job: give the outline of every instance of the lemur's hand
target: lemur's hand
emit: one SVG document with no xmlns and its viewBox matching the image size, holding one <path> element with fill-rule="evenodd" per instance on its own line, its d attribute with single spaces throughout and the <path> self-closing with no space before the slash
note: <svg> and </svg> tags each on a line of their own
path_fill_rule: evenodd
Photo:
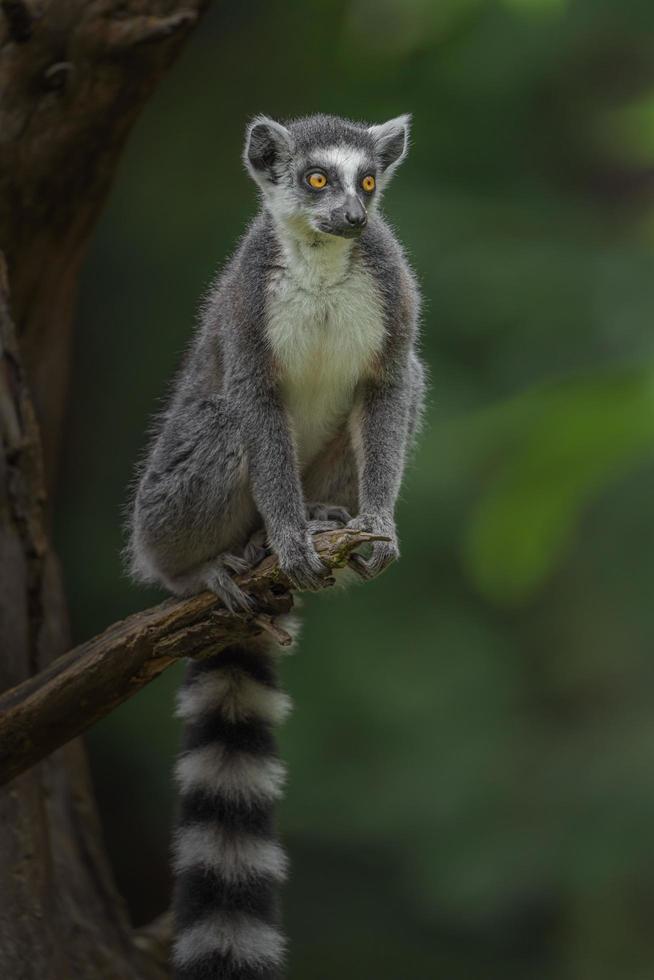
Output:
<svg viewBox="0 0 654 980">
<path fill-rule="evenodd" d="M 289 578 L 292 585 L 299 590 L 309 590 L 316 591 L 334 583 L 330 570 L 320 559 L 315 549 L 309 531 L 302 531 L 299 536 L 294 536 L 283 543 L 277 550 L 280 567 Z"/>
<path fill-rule="evenodd" d="M 363 578 L 367 580 L 376 577 L 399 557 L 399 550 L 394 520 L 391 514 L 378 514 L 362 513 L 348 523 L 347 527 L 353 529 L 386 536 L 390 541 L 381 541 L 373 543 L 371 557 L 365 558 L 357 554 L 351 555 L 348 561 L 348 565 Z"/>
</svg>

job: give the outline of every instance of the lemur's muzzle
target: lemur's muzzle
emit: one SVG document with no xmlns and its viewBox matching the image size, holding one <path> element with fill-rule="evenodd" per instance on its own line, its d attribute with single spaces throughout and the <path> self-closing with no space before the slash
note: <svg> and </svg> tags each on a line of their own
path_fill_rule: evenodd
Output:
<svg viewBox="0 0 654 980">
<path fill-rule="evenodd" d="M 367 223 L 367 213 L 365 208 L 356 196 L 349 196 L 341 207 L 335 209 L 331 212 L 329 224 L 331 233 L 343 237 L 355 237 L 359 235 Z"/>
</svg>

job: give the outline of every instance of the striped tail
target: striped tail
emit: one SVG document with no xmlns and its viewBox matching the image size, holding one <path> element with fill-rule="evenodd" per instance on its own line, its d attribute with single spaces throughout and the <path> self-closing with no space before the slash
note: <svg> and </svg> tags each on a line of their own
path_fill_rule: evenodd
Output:
<svg viewBox="0 0 654 980">
<path fill-rule="evenodd" d="M 273 809 L 285 782 L 285 770 L 277 755 L 273 727 L 287 716 L 291 703 L 276 683 L 276 656 L 272 648 L 259 645 L 231 647 L 206 660 L 192 664 L 179 698 L 178 714 L 185 720 L 184 747 L 175 769 L 181 793 L 179 823 L 174 844 L 175 908 L 174 980 L 276 980 L 281 976 L 286 942 L 278 927 L 277 891 L 286 874 L 286 856 L 275 836 Z"/>
</svg>

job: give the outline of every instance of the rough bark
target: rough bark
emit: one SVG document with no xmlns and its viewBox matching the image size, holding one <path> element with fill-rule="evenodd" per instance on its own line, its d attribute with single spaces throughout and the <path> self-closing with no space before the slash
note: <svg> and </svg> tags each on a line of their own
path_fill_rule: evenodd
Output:
<svg viewBox="0 0 654 980">
<path fill-rule="evenodd" d="M 78 274 L 90 234 L 106 198 L 123 145 L 141 109 L 190 28 L 198 18 L 208 0 L 3 0 L 0 24 L 0 246 L 5 254 L 11 283 L 12 311 L 42 431 L 48 477 L 54 473 L 68 374 L 72 315 L 76 298 Z"/>
<path fill-rule="evenodd" d="M 0 688 L 12 687 L 44 669 L 69 647 L 65 605 L 57 563 L 48 542 L 45 517 L 46 491 L 37 416 L 41 424 L 48 476 L 53 476 L 64 407 L 71 329 L 79 269 L 91 231 L 108 191 L 118 157 L 137 114 L 207 0 L 0 0 L 0 248 L 5 253 L 0 294 L 0 423 L 3 431 L 0 470 Z M 116 980 L 161 980 L 168 975 L 157 930 L 135 940 L 106 861 L 81 745 L 74 741 L 0 791 L 0 976 L 9 980 Z"/>
<path fill-rule="evenodd" d="M 129 923 L 102 850 L 101 835 L 90 789 L 83 750 L 79 743 L 73 743 L 36 768 L 24 774 L 0 795 L 0 975 L 14 980 L 122 977 L 128 978 L 163 977 L 132 941 Z M 0 682 L 3 687 L 25 680 L 63 651 L 67 644 L 65 608 L 55 559 L 48 547 L 43 514 L 45 498 L 38 431 L 8 309 L 6 291 L 0 291 L 0 337 L 2 356 L 0 379 L 0 414 L 4 447 L 0 462 L 0 622 L 3 656 L 0 665 Z"/>
<path fill-rule="evenodd" d="M 242 589 L 259 596 L 258 614 L 247 618 L 229 613 L 214 595 L 206 592 L 185 600 L 169 600 L 154 608 L 135 614 L 54 661 L 49 667 L 0 696 L 0 786 L 14 778 L 88 728 L 138 691 L 181 657 L 202 657 L 217 653 L 228 644 L 268 631 L 282 647 L 290 645 L 292 637 L 271 618 L 289 611 L 292 604 L 286 581 L 275 557 L 270 557 L 239 579 Z M 379 536 L 342 529 L 316 534 L 315 545 L 324 562 L 332 569 L 342 568 L 354 550 L 375 540 L 385 540 Z"/>
</svg>

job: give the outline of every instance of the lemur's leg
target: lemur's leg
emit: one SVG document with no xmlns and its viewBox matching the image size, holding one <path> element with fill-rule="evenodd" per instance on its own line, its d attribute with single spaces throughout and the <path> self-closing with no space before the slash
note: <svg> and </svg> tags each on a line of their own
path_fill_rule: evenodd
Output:
<svg viewBox="0 0 654 980">
<path fill-rule="evenodd" d="M 136 573 L 146 580 L 158 580 L 176 594 L 190 594 L 205 589 L 213 590 L 231 610 L 249 610 L 251 602 L 234 581 L 233 574 L 245 571 L 250 565 L 242 550 L 260 520 L 248 488 L 245 456 L 237 422 L 222 399 L 214 398 L 190 405 L 187 415 L 176 413 L 175 425 L 164 425 L 138 489 L 134 512 L 133 563 Z"/>
<path fill-rule="evenodd" d="M 261 527 L 251 535 L 240 554 L 226 552 L 206 564 L 200 572 L 200 588 L 208 587 L 212 591 L 216 592 L 231 611 L 251 611 L 254 607 L 255 603 L 248 594 L 243 592 L 233 578 L 233 574 L 241 574 L 252 569 L 273 552 L 267 541 L 265 529 Z"/>
<path fill-rule="evenodd" d="M 230 611 L 248 613 L 252 611 L 255 604 L 253 599 L 243 591 L 234 579 L 234 575 L 244 573 L 252 566 L 239 556 L 229 552 L 223 553 L 192 570 L 169 578 L 161 576 L 164 584 L 178 595 L 191 595 L 206 589 L 216 594 Z"/>
</svg>

